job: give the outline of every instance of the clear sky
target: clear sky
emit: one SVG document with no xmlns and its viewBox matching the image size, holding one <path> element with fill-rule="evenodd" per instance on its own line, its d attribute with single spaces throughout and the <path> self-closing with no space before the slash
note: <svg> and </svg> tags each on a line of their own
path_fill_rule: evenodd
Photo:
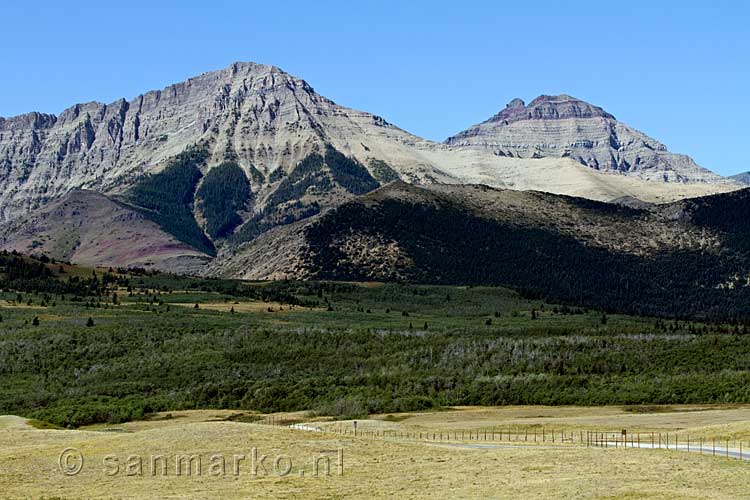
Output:
<svg viewBox="0 0 750 500">
<path fill-rule="evenodd" d="M 750 8 L 745 1 L 551 1 L 416 1 L 412 2 L 326 1 L 133 1 L 114 2 L 82 0 L 66 2 L 44 1 L 5 2 L 0 12 L 0 116 L 10 116 L 34 110 L 56 113 L 77 102 L 131 97 L 240 60 L 272 64 L 307 80 L 318 92 L 343 105 L 372 112 L 413 133 L 438 141 L 494 114 L 515 96 L 529 101 L 540 94 L 570 94 L 606 108 L 620 120 L 665 143 L 673 151 L 689 154 L 704 166 L 726 175 L 750 169 L 747 153 L 750 112 Z"/>
</svg>

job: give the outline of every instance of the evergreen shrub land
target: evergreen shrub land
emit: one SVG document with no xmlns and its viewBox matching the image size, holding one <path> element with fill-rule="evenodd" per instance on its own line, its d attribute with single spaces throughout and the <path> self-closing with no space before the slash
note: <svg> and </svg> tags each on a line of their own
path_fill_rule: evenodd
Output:
<svg viewBox="0 0 750 500">
<path fill-rule="evenodd" d="M 371 267 L 345 258 L 337 242 L 352 234 L 372 235 L 387 241 L 396 241 L 413 264 L 398 271 L 402 280 L 413 283 L 438 284 L 476 284 L 511 287 L 547 301 L 587 306 L 607 311 L 671 318 L 685 318 L 718 321 L 750 319 L 750 287 L 724 288 L 704 285 L 727 282 L 750 265 L 750 254 L 745 249 L 750 237 L 747 221 L 737 219 L 736 224 L 716 220 L 738 206 L 736 202 L 727 201 L 709 210 L 704 207 L 698 209 L 699 220 L 725 231 L 730 242 L 726 252 L 718 253 L 687 250 L 669 251 L 643 257 L 594 247 L 568 236 L 539 227 L 523 227 L 477 216 L 462 207 L 449 204 L 416 204 L 394 199 L 386 199 L 376 204 L 349 203 L 329 213 L 305 230 L 312 249 L 313 272 L 320 279 L 367 281 L 378 278 L 370 273 Z M 634 209 L 583 200 L 574 200 L 597 210 L 628 213 Z"/>
<path fill-rule="evenodd" d="M 166 231 L 181 241 L 211 255 L 215 254 L 214 246 L 198 225 L 193 215 L 193 203 L 196 187 L 202 176 L 199 166 L 204 164 L 208 154 L 205 148 L 195 146 L 176 156 L 163 171 L 146 177 L 131 190 L 128 196 L 129 202 L 140 208 L 143 213 Z"/>
<path fill-rule="evenodd" d="M 209 170 L 196 194 L 198 204 L 203 216 L 206 220 L 206 230 L 212 239 L 225 238 L 242 222 L 239 212 L 250 208 L 249 205 L 252 195 L 249 182 L 245 174 L 238 164 L 231 162 L 227 162 Z"/>
</svg>

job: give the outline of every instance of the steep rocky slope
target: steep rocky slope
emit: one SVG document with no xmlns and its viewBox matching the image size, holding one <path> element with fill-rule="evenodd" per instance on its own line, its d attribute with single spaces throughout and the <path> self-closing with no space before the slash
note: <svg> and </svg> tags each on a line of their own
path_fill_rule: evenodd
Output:
<svg viewBox="0 0 750 500">
<path fill-rule="evenodd" d="M 368 156 L 383 159 L 409 157 L 408 149 L 423 141 L 389 124 L 379 117 L 339 106 L 318 94 L 305 82 L 274 67 L 247 63 L 236 63 L 223 70 L 207 73 L 158 91 L 149 92 L 130 101 L 122 99 L 109 104 L 91 103 L 75 105 L 57 116 L 36 113 L 0 120 L 0 218 L 8 219 L 57 197 L 74 188 L 85 188 L 102 192 L 123 191 L 145 173 L 159 170 L 167 160 L 195 144 L 202 144 L 209 148 L 208 167 L 226 160 L 237 161 L 249 175 L 267 177 L 277 170 L 287 171 L 310 154 L 331 144 L 347 153 L 358 152 L 365 163 Z M 450 177 L 417 160 L 400 163 L 402 173 L 415 180 L 424 178 L 446 180 Z"/>
<path fill-rule="evenodd" d="M 721 177 L 697 165 L 690 157 L 669 152 L 663 144 L 616 120 L 614 116 L 600 108 L 568 95 L 550 96 L 544 95 L 538 97 L 527 105 L 520 99 L 514 99 L 500 112 L 486 121 L 476 125 L 448 139 L 445 144 L 455 147 L 488 150 L 499 156 L 515 158 L 570 158 L 582 164 L 597 170 L 634 174 L 644 179 L 668 182 L 723 182 Z"/>
</svg>

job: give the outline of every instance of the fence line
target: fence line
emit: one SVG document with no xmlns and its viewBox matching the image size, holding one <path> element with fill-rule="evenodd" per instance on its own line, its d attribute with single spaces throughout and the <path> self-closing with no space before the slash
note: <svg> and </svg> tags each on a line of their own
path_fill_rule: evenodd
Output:
<svg viewBox="0 0 750 500">
<path fill-rule="evenodd" d="M 465 442 L 551 444 L 572 445 L 600 448 L 619 448 L 660 449 L 693 452 L 732 459 L 750 460 L 750 447 L 737 440 L 721 440 L 700 438 L 691 440 L 690 435 L 682 435 L 674 433 L 648 432 L 627 433 L 627 432 L 581 430 L 577 431 L 567 429 L 529 428 L 484 429 L 455 431 L 419 431 L 380 429 L 359 429 L 353 424 L 317 427 L 313 424 L 301 425 L 279 416 L 271 415 L 255 422 L 263 425 L 280 426 L 299 430 L 332 433 L 346 436 L 372 438 L 435 442 Z"/>
</svg>

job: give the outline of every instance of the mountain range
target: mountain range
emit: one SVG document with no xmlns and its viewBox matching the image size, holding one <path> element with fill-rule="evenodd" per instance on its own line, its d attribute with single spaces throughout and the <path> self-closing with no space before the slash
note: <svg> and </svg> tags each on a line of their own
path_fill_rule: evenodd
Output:
<svg viewBox="0 0 750 500">
<path fill-rule="evenodd" d="M 662 144 L 619 122 L 602 109 L 569 96 L 541 96 L 526 106 L 517 98 L 497 115 L 439 144 L 416 137 L 373 114 L 345 108 L 316 93 L 309 84 L 274 67 L 249 63 L 236 63 L 223 70 L 207 73 L 161 90 L 148 92 L 129 101 L 122 98 L 110 104 L 92 102 L 71 106 L 58 116 L 38 113 L 0 119 L 0 220 L 10 220 L 79 187 L 108 194 L 124 192 L 146 174 L 157 172 L 189 146 L 203 143 L 208 151 L 206 170 L 226 160 L 236 161 L 250 178 L 263 181 L 256 188 L 265 194 L 276 188 L 270 177 L 288 173 L 298 162 L 329 145 L 376 173 L 370 162 L 385 163 L 403 180 L 414 183 L 481 183 L 500 188 L 533 189 L 607 200 L 626 195 L 650 201 L 664 201 L 686 196 L 710 193 L 722 188 L 701 185 L 732 183 L 700 167 L 688 157 L 669 153 Z M 645 184 L 642 179 L 666 181 L 672 186 Z M 613 172 L 624 175 L 596 175 Z"/>
<path fill-rule="evenodd" d="M 654 257 L 687 253 L 720 259 L 701 286 L 730 287 L 744 279 L 735 263 L 743 249 L 710 215 L 711 224 L 696 224 L 689 198 L 743 205 L 745 197 L 730 193 L 745 186 L 743 179 L 723 178 L 619 121 L 608 111 L 568 95 L 540 96 L 527 104 L 517 98 L 489 119 L 438 143 L 414 136 L 374 114 L 343 107 L 316 93 L 309 84 L 272 66 L 238 62 L 226 67 L 126 101 L 77 104 L 57 116 L 37 112 L 0 120 L 0 247 L 90 265 L 134 266 L 186 273 L 258 279 L 299 278 L 407 280 L 411 281 L 532 285 L 535 279 L 522 280 L 510 271 L 530 275 L 538 263 L 540 283 L 563 271 L 561 257 L 590 262 L 644 277 Z M 583 277 L 569 271 L 571 283 Z"/>
</svg>

